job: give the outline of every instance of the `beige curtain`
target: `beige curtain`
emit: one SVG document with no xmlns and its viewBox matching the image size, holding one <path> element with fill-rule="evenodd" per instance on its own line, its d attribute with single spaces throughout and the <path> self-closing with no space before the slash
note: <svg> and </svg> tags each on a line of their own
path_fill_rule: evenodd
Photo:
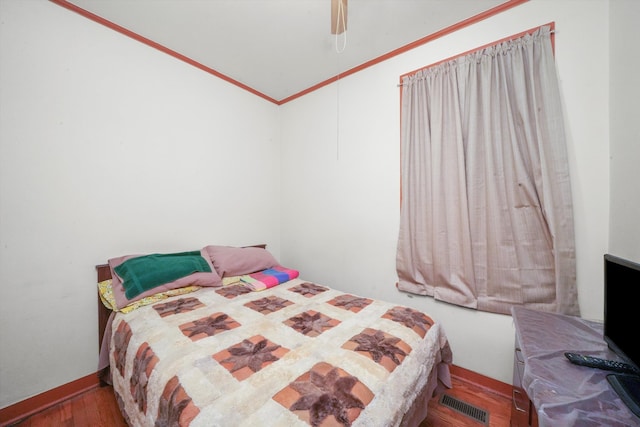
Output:
<svg viewBox="0 0 640 427">
<path fill-rule="evenodd" d="M 508 314 L 512 305 L 522 305 L 542 310 L 578 315 L 579 309 L 575 279 L 575 255 L 573 213 L 563 116 L 549 27 L 545 25 L 534 33 L 420 71 L 402 80 L 402 207 L 397 253 L 398 289 L 479 310 Z"/>
</svg>

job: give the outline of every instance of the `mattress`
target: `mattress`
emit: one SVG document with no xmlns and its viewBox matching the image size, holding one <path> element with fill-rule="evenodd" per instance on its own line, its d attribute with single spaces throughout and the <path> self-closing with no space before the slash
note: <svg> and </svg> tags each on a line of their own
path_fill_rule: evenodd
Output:
<svg viewBox="0 0 640 427">
<path fill-rule="evenodd" d="M 351 426 L 384 426 L 417 425 L 425 416 L 428 401 L 440 387 L 450 387 L 448 367 L 452 356 L 445 332 L 441 325 L 427 314 L 408 307 L 345 293 L 327 286 L 296 278 L 265 290 L 253 291 L 241 282 L 219 287 L 205 287 L 189 294 L 175 296 L 127 313 L 113 313 L 107 342 L 112 384 L 124 417 L 131 426 Z"/>
</svg>

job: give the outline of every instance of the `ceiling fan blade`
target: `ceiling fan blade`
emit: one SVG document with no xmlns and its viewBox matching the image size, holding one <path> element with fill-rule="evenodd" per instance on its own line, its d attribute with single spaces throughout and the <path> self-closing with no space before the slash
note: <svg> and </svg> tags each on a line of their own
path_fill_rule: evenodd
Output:
<svg viewBox="0 0 640 427">
<path fill-rule="evenodd" d="M 331 34 L 340 34 L 347 30 L 347 4 L 348 0 L 331 0 Z"/>
</svg>

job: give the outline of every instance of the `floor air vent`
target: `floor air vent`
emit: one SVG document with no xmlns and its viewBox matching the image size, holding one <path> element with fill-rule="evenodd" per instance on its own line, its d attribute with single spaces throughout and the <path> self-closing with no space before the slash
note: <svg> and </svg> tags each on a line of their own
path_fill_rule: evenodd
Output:
<svg viewBox="0 0 640 427">
<path fill-rule="evenodd" d="M 469 417 L 485 425 L 489 425 L 488 421 L 489 419 L 489 415 L 487 411 L 451 396 L 447 394 L 442 394 L 439 403 L 452 409 L 457 412 Z"/>
</svg>

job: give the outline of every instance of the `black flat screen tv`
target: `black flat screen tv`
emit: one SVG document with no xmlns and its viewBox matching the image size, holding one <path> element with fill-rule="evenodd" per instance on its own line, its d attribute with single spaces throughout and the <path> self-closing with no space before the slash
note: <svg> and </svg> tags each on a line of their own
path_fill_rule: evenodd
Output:
<svg viewBox="0 0 640 427">
<path fill-rule="evenodd" d="M 638 329 L 640 325 L 640 264 L 609 254 L 604 254 L 604 339 L 610 349 L 628 363 L 640 368 L 640 333 Z M 640 376 L 616 374 L 610 374 L 606 378 L 622 400 L 636 416 L 640 417 Z"/>
</svg>

